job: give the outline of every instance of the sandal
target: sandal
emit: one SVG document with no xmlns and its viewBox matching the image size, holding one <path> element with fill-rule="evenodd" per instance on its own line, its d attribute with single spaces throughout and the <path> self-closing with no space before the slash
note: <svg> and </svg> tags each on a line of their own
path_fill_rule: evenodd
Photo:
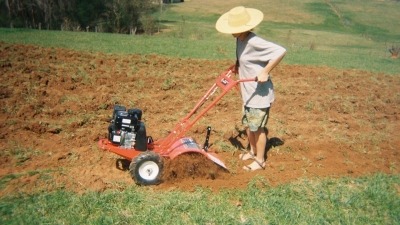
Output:
<svg viewBox="0 0 400 225">
<path fill-rule="evenodd" d="M 254 154 L 250 151 L 248 152 L 239 154 L 239 159 L 244 160 L 254 159 L 255 158 Z"/>
<path fill-rule="evenodd" d="M 253 171 L 257 170 L 262 169 L 264 170 L 266 166 L 266 162 L 265 161 L 261 162 L 257 161 L 259 160 L 254 159 L 254 161 L 250 164 L 243 167 L 244 170 L 249 171 Z"/>
</svg>

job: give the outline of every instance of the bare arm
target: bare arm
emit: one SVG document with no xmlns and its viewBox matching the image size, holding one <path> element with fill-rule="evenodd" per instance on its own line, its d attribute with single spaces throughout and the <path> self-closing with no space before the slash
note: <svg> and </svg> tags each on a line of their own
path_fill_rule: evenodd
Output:
<svg viewBox="0 0 400 225">
<path fill-rule="evenodd" d="M 269 73 L 279 64 L 284 57 L 286 53 L 286 51 L 285 51 L 277 58 L 273 60 L 269 61 L 269 63 L 267 65 L 261 72 L 257 77 L 258 78 L 258 82 L 264 82 L 268 81 L 269 77 Z"/>
</svg>

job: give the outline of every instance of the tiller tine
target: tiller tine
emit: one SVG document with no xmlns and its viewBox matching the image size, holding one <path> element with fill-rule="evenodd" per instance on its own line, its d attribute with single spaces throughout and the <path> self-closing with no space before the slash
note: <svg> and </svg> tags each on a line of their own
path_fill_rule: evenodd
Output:
<svg viewBox="0 0 400 225">
<path fill-rule="evenodd" d="M 168 157 L 172 160 L 178 156 L 183 154 L 190 153 L 198 153 L 204 155 L 204 156 L 225 169 L 227 169 L 226 165 L 218 158 L 212 153 L 208 152 L 201 148 L 200 147 L 192 138 L 186 137 L 187 138 L 182 138 L 175 142 L 172 146 L 168 152 Z"/>
</svg>

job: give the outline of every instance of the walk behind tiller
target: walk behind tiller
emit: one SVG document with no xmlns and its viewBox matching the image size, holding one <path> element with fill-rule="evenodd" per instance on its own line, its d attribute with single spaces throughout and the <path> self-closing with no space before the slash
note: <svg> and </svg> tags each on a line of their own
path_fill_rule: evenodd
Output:
<svg viewBox="0 0 400 225">
<path fill-rule="evenodd" d="M 108 128 L 108 138 L 100 139 L 98 143 L 100 148 L 107 150 L 123 157 L 131 161 L 129 168 L 130 173 L 135 182 L 140 185 L 150 185 L 160 183 L 163 166 L 163 157 L 171 159 L 171 160 L 184 153 L 197 153 L 203 155 L 218 165 L 226 169 L 225 164 L 212 153 L 208 149 L 208 141 L 210 134 L 210 128 L 207 129 L 206 141 L 202 147 L 190 137 L 184 137 L 185 133 L 227 93 L 240 82 L 257 81 L 254 79 L 232 80 L 234 66 L 231 66 L 228 70 L 219 75 L 212 86 L 195 106 L 174 128 L 167 137 L 156 141 L 152 140 L 151 136 L 146 136 L 146 130 L 143 121 L 141 121 L 142 113 L 141 109 L 127 109 L 123 106 L 116 105 L 114 107 L 112 119 Z M 211 101 L 208 105 L 203 106 L 210 96 L 214 94 L 219 87 L 223 91 Z M 196 112 L 202 107 L 203 108 L 200 112 Z"/>
</svg>

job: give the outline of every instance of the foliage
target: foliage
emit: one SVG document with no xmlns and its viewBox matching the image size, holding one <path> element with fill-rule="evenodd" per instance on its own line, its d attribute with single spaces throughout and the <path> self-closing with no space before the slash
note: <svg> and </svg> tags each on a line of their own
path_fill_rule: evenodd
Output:
<svg viewBox="0 0 400 225">
<path fill-rule="evenodd" d="M 114 0 L 110 1 L 106 0 L 58 0 L 60 1 L 44 0 L 29 1 L 19 0 L 5 0 L 0 3 L 0 26 L 5 27 L 19 27 L 43 29 L 82 30 L 102 31 L 122 33 L 130 33 L 130 32 L 143 29 L 141 21 L 141 17 L 150 13 L 154 10 L 156 6 L 152 0 Z"/>
<path fill-rule="evenodd" d="M 62 0 L 58 1 L 44 0 L 34 1 L 14 0 L 5 0 L 1 1 L 0 10 L 0 26 L 39 28 L 42 26 L 48 28 L 54 28 L 58 24 L 59 24 L 66 18 L 70 17 L 74 9 L 74 1 Z"/>
</svg>

